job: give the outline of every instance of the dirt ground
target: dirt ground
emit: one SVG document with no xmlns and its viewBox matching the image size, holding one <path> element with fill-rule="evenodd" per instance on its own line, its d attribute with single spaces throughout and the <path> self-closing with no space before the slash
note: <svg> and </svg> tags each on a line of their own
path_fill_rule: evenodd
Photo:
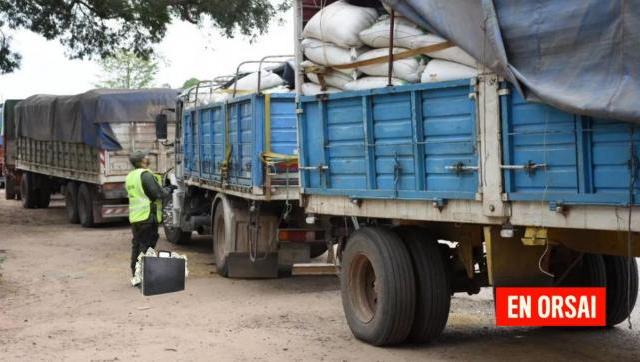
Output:
<svg viewBox="0 0 640 362">
<path fill-rule="evenodd" d="M 634 330 L 628 330 L 626 323 L 610 330 L 580 330 L 541 328 L 506 329 L 494 327 L 492 300 L 487 290 L 477 296 L 455 295 L 447 329 L 437 343 L 424 346 L 408 345 L 392 348 L 375 348 L 353 338 L 344 319 L 337 277 L 297 277 L 262 281 L 222 279 L 213 272 L 211 242 L 206 238 L 197 238 L 188 245 L 173 248 L 162 237 L 158 247 L 188 254 L 191 274 L 185 292 L 149 297 L 145 297 L 129 284 L 130 231 L 126 225 L 109 226 L 87 229 L 66 223 L 62 201 L 54 201 L 48 210 L 23 210 L 18 201 L 6 201 L 0 191 L 0 359 L 5 360 L 275 360 L 381 361 L 398 360 L 585 360 L 640 360 L 640 316 L 637 309 L 633 316 Z"/>
</svg>

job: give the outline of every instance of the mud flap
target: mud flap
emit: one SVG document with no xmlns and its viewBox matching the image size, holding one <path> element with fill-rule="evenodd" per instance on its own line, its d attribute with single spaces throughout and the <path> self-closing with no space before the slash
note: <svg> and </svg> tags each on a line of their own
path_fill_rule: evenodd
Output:
<svg viewBox="0 0 640 362">
<path fill-rule="evenodd" d="M 233 278 L 278 278 L 278 253 L 271 253 L 261 257 L 255 261 L 251 261 L 248 253 L 229 253 L 226 260 L 228 271 L 228 277 Z"/>
</svg>

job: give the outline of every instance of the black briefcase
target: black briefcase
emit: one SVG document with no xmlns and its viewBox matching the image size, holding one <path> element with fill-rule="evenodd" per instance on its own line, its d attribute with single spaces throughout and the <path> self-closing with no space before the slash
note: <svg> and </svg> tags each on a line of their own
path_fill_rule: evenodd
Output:
<svg viewBox="0 0 640 362">
<path fill-rule="evenodd" d="M 185 260 L 178 258 L 144 256 L 142 261 L 143 269 L 142 294 L 146 296 L 181 291 L 185 289 Z"/>
</svg>

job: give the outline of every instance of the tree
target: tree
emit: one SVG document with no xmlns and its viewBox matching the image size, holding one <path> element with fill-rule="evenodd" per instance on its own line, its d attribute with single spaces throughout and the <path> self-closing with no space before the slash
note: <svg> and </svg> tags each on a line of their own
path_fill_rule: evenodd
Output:
<svg viewBox="0 0 640 362">
<path fill-rule="evenodd" d="M 150 87 L 155 78 L 159 67 L 157 59 L 153 57 L 146 59 L 142 58 L 131 52 L 126 52 L 122 51 L 111 57 L 107 57 L 99 62 L 103 70 L 103 80 L 96 85 L 97 87 L 110 88 L 118 88 L 133 89 Z"/>
<path fill-rule="evenodd" d="M 128 50 L 145 59 L 153 53 L 152 45 L 160 41 L 166 33 L 167 25 L 176 19 L 200 25 L 210 25 L 220 29 L 225 36 L 232 37 L 237 33 L 247 36 L 253 37 L 266 31 L 270 20 L 277 14 L 290 6 L 289 0 L 90 0 L 14 0 L 0 2 L 0 74 L 11 72 L 19 67 L 21 57 L 11 49 L 11 39 L 8 29 L 27 29 L 44 36 L 47 40 L 57 39 L 65 46 L 69 57 L 75 59 L 107 58 L 114 55 L 119 51 Z"/>
<path fill-rule="evenodd" d="M 197 85 L 198 84 L 200 80 L 194 77 L 190 78 L 191 79 L 186 80 L 182 86 L 182 89 L 187 89 Z"/>
</svg>

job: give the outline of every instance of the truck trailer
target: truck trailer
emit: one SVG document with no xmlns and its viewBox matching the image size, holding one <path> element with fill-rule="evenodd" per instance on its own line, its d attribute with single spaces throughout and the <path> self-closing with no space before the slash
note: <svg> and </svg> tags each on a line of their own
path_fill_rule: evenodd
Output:
<svg viewBox="0 0 640 362">
<path fill-rule="evenodd" d="M 24 208 L 47 208 L 52 194 L 60 191 L 64 196 L 68 221 L 90 227 L 99 223 L 122 220 L 128 216 L 128 200 L 124 185 L 125 177 L 131 169 L 129 154 L 136 149 L 150 151 L 151 168 L 163 174 L 173 163 L 172 132 L 160 139 L 156 139 L 156 123 L 168 123 L 171 128 L 175 127 L 174 119 L 176 91 L 168 89 L 113 90 L 106 89 L 98 89 L 72 96 L 36 95 L 19 102 L 15 108 L 14 146 L 9 153 L 15 161 L 15 180 L 19 180 L 19 193 Z"/>
<path fill-rule="evenodd" d="M 516 86 L 479 63 L 476 76 L 450 81 L 421 83 L 303 97 L 302 92 L 304 55 L 300 44 L 304 24 L 319 9 L 315 1 L 295 1 L 296 96 L 252 94 L 204 106 L 184 106 L 179 115 L 176 166 L 178 189 L 166 210 L 166 237 L 181 242 L 195 230 L 212 234 L 217 268 L 224 277 L 272 277 L 298 257 L 310 257 L 309 247 L 285 246 L 289 234 L 300 240 L 337 245 L 342 301 L 348 326 L 357 338 L 374 345 L 431 341 L 441 334 L 447 322 L 452 294 L 456 293 L 478 294 L 482 287 L 523 286 L 603 286 L 607 288 L 607 326 L 617 325 L 629 317 L 639 291 L 636 256 L 640 256 L 639 223 L 631 221 L 638 210 L 640 126 L 632 122 L 566 111 L 550 105 L 525 100 Z M 266 156 L 278 146 L 287 158 L 269 160 Z M 287 131 L 275 136 L 276 122 Z M 231 261 L 238 264 L 237 273 L 229 270 Z"/>
<path fill-rule="evenodd" d="M 638 295 L 638 274 L 635 256 L 640 256 L 640 223 L 632 221 L 639 208 L 640 127 L 636 119 L 624 121 L 596 115 L 606 112 L 586 109 L 582 115 L 523 99 L 519 88 L 479 63 L 477 75 L 468 79 L 397 86 L 351 92 L 299 96 L 297 106 L 300 188 L 300 202 L 309 220 L 337 219 L 326 233 L 340 242 L 341 266 L 340 274 L 342 301 L 347 321 L 355 337 L 375 345 L 430 341 L 438 336 L 446 325 L 452 293 L 476 294 L 483 287 L 522 286 L 606 286 L 606 324 L 613 327 L 628 318 Z M 416 13 L 423 6 L 434 11 L 432 2 L 398 1 L 392 3 L 411 19 L 440 19 L 434 12 Z M 306 2 L 295 1 L 297 63 L 304 61 L 300 41 L 307 9 Z M 389 35 L 393 44 L 393 11 Z M 452 23 L 442 20 L 443 32 Z M 298 74 L 297 85 L 302 83 L 303 74 Z"/>
</svg>

